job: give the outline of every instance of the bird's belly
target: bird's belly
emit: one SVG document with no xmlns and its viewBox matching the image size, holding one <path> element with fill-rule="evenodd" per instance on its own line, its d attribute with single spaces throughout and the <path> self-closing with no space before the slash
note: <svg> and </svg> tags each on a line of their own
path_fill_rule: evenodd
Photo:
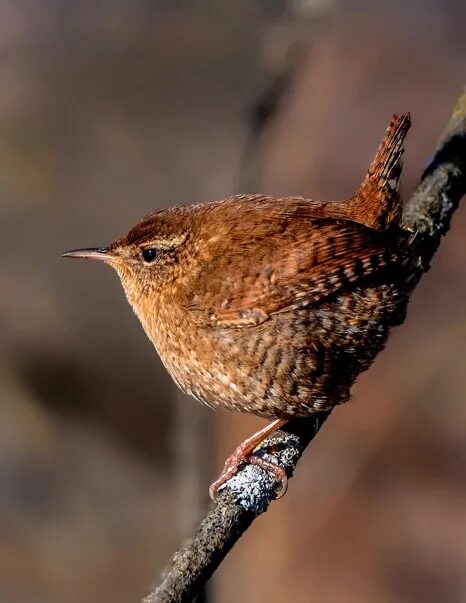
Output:
<svg viewBox="0 0 466 603">
<path fill-rule="evenodd" d="M 351 386 L 359 374 L 369 366 L 376 355 L 384 346 L 390 327 L 403 321 L 406 299 L 394 286 L 381 286 L 373 289 L 348 292 L 320 305 L 277 314 L 259 326 L 236 329 L 200 329 L 175 349 L 167 347 L 159 352 L 172 377 L 184 391 L 209 406 L 251 413 L 269 418 L 307 416 L 319 410 L 330 408 L 348 399 Z"/>
</svg>

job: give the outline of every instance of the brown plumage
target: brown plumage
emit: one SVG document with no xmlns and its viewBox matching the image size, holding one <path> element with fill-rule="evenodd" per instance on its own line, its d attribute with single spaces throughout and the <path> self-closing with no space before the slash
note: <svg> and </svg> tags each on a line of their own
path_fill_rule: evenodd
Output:
<svg viewBox="0 0 466 603">
<path fill-rule="evenodd" d="M 280 426 L 287 418 L 304 417 L 348 400 L 354 379 L 369 366 L 385 343 L 390 327 L 403 321 L 407 300 L 404 270 L 408 248 L 408 234 L 400 228 L 401 207 L 398 192 L 404 138 L 410 124 L 409 114 L 394 118 L 357 194 L 343 202 L 320 202 L 298 197 L 276 198 L 259 195 L 240 195 L 221 201 L 167 209 L 148 216 L 106 249 L 69 251 L 70 256 L 102 258 L 117 270 L 129 301 L 175 382 L 185 391 L 209 406 L 252 413 L 274 420 L 269 428 L 252 437 L 231 456 L 214 491 L 236 470 L 239 462 L 248 458 L 264 436 Z M 274 471 L 284 482 L 286 477 L 277 467 L 253 457 L 253 461 Z"/>
</svg>

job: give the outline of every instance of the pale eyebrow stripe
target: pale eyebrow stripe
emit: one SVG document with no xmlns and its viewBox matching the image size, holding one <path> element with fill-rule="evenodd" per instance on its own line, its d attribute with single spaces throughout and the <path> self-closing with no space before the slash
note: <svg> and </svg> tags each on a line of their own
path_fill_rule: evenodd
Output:
<svg viewBox="0 0 466 603">
<path fill-rule="evenodd" d="M 144 241 L 143 243 L 139 243 L 140 247 L 145 249 L 152 248 L 167 249 L 171 249 L 179 246 L 185 241 L 187 237 L 187 233 L 182 233 L 173 237 L 165 238 L 154 238 L 149 241 Z"/>
</svg>

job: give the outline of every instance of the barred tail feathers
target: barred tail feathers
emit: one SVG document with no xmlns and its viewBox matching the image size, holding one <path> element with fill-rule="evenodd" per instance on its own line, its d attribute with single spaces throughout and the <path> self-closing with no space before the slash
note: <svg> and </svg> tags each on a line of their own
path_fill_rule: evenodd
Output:
<svg viewBox="0 0 466 603">
<path fill-rule="evenodd" d="M 394 115 L 388 127 L 384 138 L 370 166 L 367 174 L 358 191 L 350 201 L 350 210 L 354 215 L 353 219 L 377 230 L 387 230 L 390 226 L 398 224 L 401 216 L 401 204 L 398 191 L 400 177 L 402 169 L 402 162 L 404 150 L 403 143 L 411 124 L 410 114 L 406 113 L 400 116 Z"/>
<path fill-rule="evenodd" d="M 404 152 L 403 143 L 411 124 L 410 114 L 407 113 L 400 116 L 394 115 L 389 125 L 385 136 L 369 168 L 368 173 L 364 182 L 367 180 L 377 183 L 381 190 L 387 186 L 392 190 L 398 191 L 398 184 L 402 169 L 402 161 Z"/>
</svg>

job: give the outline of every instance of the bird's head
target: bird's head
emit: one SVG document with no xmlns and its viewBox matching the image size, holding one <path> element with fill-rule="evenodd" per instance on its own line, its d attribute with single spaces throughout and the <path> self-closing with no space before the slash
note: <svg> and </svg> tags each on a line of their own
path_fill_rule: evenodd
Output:
<svg viewBox="0 0 466 603">
<path fill-rule="evenodd" d="M 145 305 L 148 301 L 155 302 L 160 293 L 179 283 L 181 264 L 185 264 L 189 259 L 188 241 L 191 216 L 184 207 L 167 209 L 147 216 L 124 235 L 118 238 L 106 247 L 87 248 L 72 250 L 64 253 L 63 257 L 90 259 L 103 261 L 117 271 L 129 301 L 139 315 L 140 306 Z"/>
</svg>

